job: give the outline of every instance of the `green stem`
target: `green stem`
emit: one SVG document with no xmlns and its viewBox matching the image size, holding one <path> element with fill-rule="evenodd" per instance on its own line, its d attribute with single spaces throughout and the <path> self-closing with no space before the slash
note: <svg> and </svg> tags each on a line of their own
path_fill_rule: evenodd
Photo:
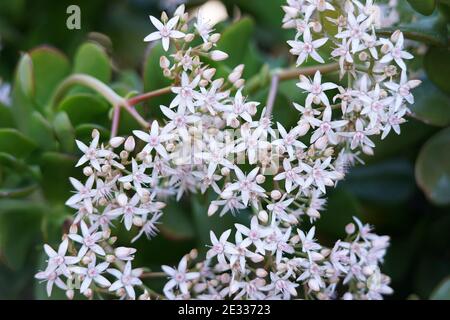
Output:
<svg viewBox="0 0 450 320">
<path fill-rule="evenodd" d="M 69 89 L 74 85 L 82 85 L 90 88 L 94 90 L 100 94 L 113 106 L 118 105 L 124 105 L 126 100 L 113 91 L 111 88 L 99 80 L 91 76 L 83 74 L 74 74 L 69 77 L 61 83 L 61 84 L 57 89 L 51 101 L 51 107 L 56 108 L 63 98 Z"/>
</svg>

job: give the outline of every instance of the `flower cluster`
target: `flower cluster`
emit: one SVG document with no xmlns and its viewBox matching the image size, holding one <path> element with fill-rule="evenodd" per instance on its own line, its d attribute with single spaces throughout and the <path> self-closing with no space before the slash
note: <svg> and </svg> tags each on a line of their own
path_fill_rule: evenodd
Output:
<svg viewBox="0 0 450 320">
<path fill-rule="evenodd" d="M 364 225 L 357 219 L 346 227 L 347 237 L 346 241 L 339 241 L 331 248 L 322 247 L 314 238 L 315 226 L 306 233 L 299 229 L 279 226 L 274 217 L 269 225 L 260 224 L 255 216 L 249 228 L 237 223 L 234 241 L 230 239 L 231 230 L 227 230 L 219 238 L 211 231 L 212 246 L 207 254 L 207 260 L 193 265 L 194 271 L 188 271 L 189 256 L 184 256 L 177 268 L 162 267 L 170 278 L 164 289 L 165 295 L 171 299 L 225 299 L 225 298 L 258 300 L 263 299 L 289 299 L 301 297 L 309 299 L 381 299 L 383 295 L 392 293 L 392 289 L 388 285 L 391 279 L 380 273 L 379 267 L 389 243 L 389 237 L 372 234 L 370 226 Z M 341 281 L 348 289 L 342 290 L 339 286 Z"/>
<path fill-rule="evenodd" d="M 398 133 L 414 97 L 410 91 L 421 82 L 407 79 L 407 60 L 413 57 L 403 49 L 403 35 L 398 31 L 389 39 L 376 37 L 380 9 L 372 2 L 316 0 L 288 0 L 283 26 L 297 30 L 295 39 L 288 42 L 299 66 L 309 59 L 322 63 L 332 60 L 327 69 L 339 71 L 340 80 L 347 78 L 346 87 L 339 81 L 326 80 L 319 67 L 312 80 L 301 74 L 298 86 L 306 98 L 301 104 L 293 104 L 299 115 L 298 125 L 289 129 L 271 119 L 272 106 L 258 110 L 258 102 L 249 101 L 243 94 L 243 65 L 238 66 L 225 78 L 215 78 L 216 70 L 206 63 L 227 59 L 227 54 L 215 48 L 221 36 L 201 13 L 193 19 L 181 5 L 170 19 L 164 12 L 160 20 L 150 17 L 156 31 L 145 37 L 146 42 L 160 41 L 167 54 L 159 59 L 163 74 L 173 81 L 171 104 L 159 107 L 166 118 L 164 122 L 153 121 L 147 131 L 135 130 L 130 137 L 113 137 L 107 144 L 101 144 L 99 133 L 94 130 L 90 146 L 76 142 L 83 155 L 78 163 L 87 178 L 85 183 L 70 178 L 76 192 L 66 203 L 77 211 L 72 225 L 57 252 L 46 245 L 49 266 L 35 277 L 46 281 L 49 294 L 54 283 L 73 298 L 74 292 L 62 279 L 81 280 L 80 292 L 89 297 L 98 294 L 112 293 L 122 298 L 136 298 L 136 288 L 142 292 L 141 299 L 156 294 L 142 282 L 144 269 L 132 269 L 134 248 L 113 248 L 112 226 L 122 221 L 125 229 L 138 232 L 134 240 L 144 234 L 149 238 L 154 237 L 165 204 L 172 195 L 178 200 L 188 193 L 214 191 L 218 198 L 211 202 L 207 214 L 237 214 L 249 208 L 254 213 L 249 226 L 238 224 L 218 237 L 211 231 L 211 247 L 205 260 L 195 263 L 196 253 L 183 257 L 177 268 L 162 266 L 169 279 L 163 290 L 168 299 L 182 298 L 287 299 L 291 298 L 346 299 L 379 299 L 390 293 L 389 278 L 381 273 L 379 268 L 389 242 L 389 237 L 376 235 L 357 219 L 346 227 L 347 238 L 328 248 L 314 240 L 315 226 L 305 231 L 303 222 L 313 222 L 319 218 L 326 202 L 327 187 L 332 187 L 343 179 L 348 168 L 359 160 L 360 152 L 371 156 L 375 145 L 370 137 L 380 135 L 384 138 L 392 130 Z M 327 12 L 338 12 L 338 18 L 330 18 Z"/>
</svg>

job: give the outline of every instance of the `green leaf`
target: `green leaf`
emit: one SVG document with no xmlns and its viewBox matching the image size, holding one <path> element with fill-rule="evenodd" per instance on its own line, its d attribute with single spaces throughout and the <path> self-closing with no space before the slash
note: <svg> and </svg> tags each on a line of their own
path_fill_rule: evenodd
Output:
<svg viewBox="0 0 450 320">
<path fill-rule="evenodd" d="M 0 151 L 8 153 L 16 157 L 23 158 L 28 156 L 32 152 L 37 148 L 36 144 L 17 130 L 8 128 L 0 129 Z"/>
<path fill-rule="evenodd" d="M 10 199 L 15 198 L 22 198 L 27 196 L 34 192 L 38 187 L 38 185 L 33 183 L 25 186 L 22 186 L 14 188 L 10 188 L 6 189 L 4 188 L 0 188 L 0 199 L 2 198 L 6 198 Z"/>
<path fill-rule="evenodd" d="M 450 60 L 450 51 L 448 48 L 436 47 L 431 47 L 425 56 L 424 61 L 424 66 L 430 80 L 434 82 L 441 89 L 448 94 L 450 94 L 450 83 L 448 80 L 448 76 L 450 73 L 450 64 L 448 63 Z"/>
<path fill-rule="evenodd" d="M 418 12 L 424 15 L 430 15 L 433 13 L 436 6 L 436 0 L 408 0 L 408 1 L 413 8 Z"/>
<path fill-rule="evenodd" d="M 414 22 L 409 24 L 402 24 L 398 26 L 377 30 L 377 34 L 385 36 L 390 36 L 394 32 L 399 29 L 404 33 L 405 37 L 409 39 L 414 40 L 428 44 L 438 46 L 447 46 L 447 30 L 446 19 L 439 15 L 433 15 L 433 16 L 421 18 Z"/>
<path fill-rule="evenodd" d="M 162 225 L 161 223 L 160 228 L 161 234 L 170 240 L 176 240 L 180 241 L 183 240 L 192 239 L 195 234 L 193 226 L 191 220 L 189 216 L 189 211 L 184 208 L 181 203 L 176 203 L 172 201 L 164 209 L 164 213 L 161 219 Z"/>
<path fill-rule="evenodd" d="M 450 97 L 437 88 L 432 82 L 427 79 L 422 82 L 422 83 L 414 92 L 416 99 L 415 103 L 409 107 L 414 112 L 414 117 L 428 124 L 438 126 L 448 126 L 450 123 Z"/>
<path fill-rule="evenodd" d="M 0 128 L 5 127 L 15 127 L 15 122 L 12 113 L 11 108 L 6 106 L 2 103 L 0 103 Z"/>
<path fill-rule="evenodd" d="M 423 147 L 417 159 L 415 171 L 416 179 L 417 183 L 431 202 L 438 205 L 446 205 L 450 204 L 450 128 L 446 128 L 431 138 Z"/>
<path fill-rule="evenodd" d="M 53 133 L 53 129 L 50 124 L 38 111 L 34 111 L 31 116 L 29 129 L 30 137 L 41 149 L 47 151 L 56 149 L 56 141 Z"/>
<path fill-rule="evenodd" d="M 40 159 L 40 165 L 42 173 L 42 186 L 44 194 L 49 201 L 57 203 L 65 202 L 69 197 L 73 188 L 69 181 L 69 177 L 76 177 L 80 176 L 80 170 L 75 168 L 76 160 L 73 156 L 71 156 L 54 152 L 47 152 L 42 155 Z"/>
<path fill-rule="evenodd" d="M 353 216 L 360 217 L 361 212 L 360 205 L 356 197 L 344 187 L 341 186 L 331 192 L 326 205 L 326 210 L 322 213 L 322 218 L 317 221 L 317 229 L 324 233 L 331 238 L 342 237 L 345 233 L 345 226 L 349 223 L 353 222 Z"/>
<path fill-rule="evenodd" d="M 62 151 L 72 153 L 75 149 L 75 131 L 69 118 L 66 112 L 62 111 L 56 114 L 53 120 L 53 127 L 57 138 L 60 144 Z"/>
<path fill-rule="evenodd" d="M 19 62 L 16 73 L 16 79 L 15 84 L 26 97 L 33 97 L 34 95 L 35 87 L 33 71 L 33 65 L 32 60 L 29 54 L 23 54 Z"/>
<path fill-rule="evenodd" d="M 383 203 L 386 204 L 397 204 L 408 200 L 413 194 L 415 185 L 414 178 L 414 169 L 411 163 L 405 160 L 396 160 L 395 159 L 369 165 L 359 166 L 352 168 L 346 178 L 341 184 L 350 192 L 361 200 L 370 201 L 377 204 Z"/>
<path fill-rule="evenodd" d="M 254 21 L 250 18 L 244 18 L 227 28 L 223 33 L 220 40 L 217 44 L 217 49 L 225 52 L 230 56 L 226 61 L 225 59 L 225 64 L 232 68 L 242 63 L 245 56 L 249 49 L 249 45 L 252 35 L 254 31 Z"/>
<path fill-rule="evenodd" d="M 107 102 L 101 98 L 95 95 L 86 93 L 79 93 L 77 94 L 71 95 L 65 98 L 58 107 L 58 111 L 65 111 L 74 126 L 85 123 L 92 123 L 103 124 L 108 122 L 107 117 L 107 113 L 109 109 L 109 106 Z"/>
<path fill-rule="evenodd" d="M 212 231 L 218 236 L 228 229 L 233 229 L 235 223 L 240 223 L 248 226 L 250 222 L 250 210 L 241 210 L 234 216 L 229 212 L 220 218 L 219 214 L 221 209 L 214 215 L 209 217 L 207 213 L 209 204 L 214 198 L 213 192 L 209 192 L 208 196 L 194 196 L 191 201 L 194 225 L 195 225 L 198 243 L 198 247 L 201 252 L 206 251 L 206 245 L 210 245 L 210 231 Z"/>
<path fill-rule="evenodd" d="M 442 281 L 439 285 L 432 293 L 430 297 L 430 300 L 450 300 L 450 277 L 448 277 Z"/>
<path fill-rule="evenodd" d="M 92 140 L 92 139 L 91 135 L 93 130 L 96 129 L 100 132 L 101 137 L 104 139 L 108 139 L 110 135 L 110 131 L 106 128 L 102 126 L 94 124 L 81 124 L 76 127 L 75 130 L 76 135 L 77 139 L 83 141 L 88 142 Z"/>
<path fill-rule="evenodd" d="M 159 63 L 160 57 L 166 54 L 160 43 L 151 49 L 145 61 L 144 68 L 143 76 L 144 86 L 144 90 L 147 92 L 166 87 L 171 85 L 171 80 L 164 77 L 163 72 L 161 68 Z M 167 105 L 171 102 L 170 94 L 167 95 L 153 98 L 146 102 L 149 107 L 149 113 L 152 117 L 156 117 L 161 118 L 162 114 L 160 110 L 160 105 Z"/>
<path fill-rule="evenodd" d="M 29 52 L 32 62 L 34 76 L 35 90 L 35 100 L 42 111 L 50 99 L 54 90 L 63 79 L 69 75 L 70 71 L 70 63 L 64 54 L 54 48 L 48 47 L 39 47 Z"/>
<path fill-rule="evenodd" d="M 109 82 L 111 78 L 112 70 L 110 60 L 104 49 L 100 46 L 96 44 L 92 43 L 84 43 L 78 50 L 75 56 L 74 63 L 74 73 L 81 73 L 90 75 L 96 78 L 105 83 Z"/>
<path fill-rule="evenodd" d="M 40 231 L 40 224 L 44 210 L 41 206 L 33 202 L 27 202 L 19 200 L 6 200 L 0 200 L 0 249 L 5 259 L 7 265 L 12 269 L 17 270 L 24 266 L 26 258 L 30 252 L 32 247 L 39 235 Z"/>
</svg>

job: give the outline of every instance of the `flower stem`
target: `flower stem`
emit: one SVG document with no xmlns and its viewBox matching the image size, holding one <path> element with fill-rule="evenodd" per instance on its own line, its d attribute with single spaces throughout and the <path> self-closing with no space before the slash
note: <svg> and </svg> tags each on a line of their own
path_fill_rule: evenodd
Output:
<svg viewBox="0 0 450 320">
<path fill-rule="evenodd" d="M 140 278 L 162 278 L 167 277 L 167 274 L 163 272 L 146 272 L 141 275 Z"/>
<path fill-rule="evenodd" d="M 113 138 L 117 136 L 120 119 L 120 106 L 114 106 L 113 118 L 112 121 L 111 134 L 111 138 Z"/>
<path fill-rule="evenodd" d="M 91 76 L 83 74 L 75 74 L 65 79 L 57 89 L 51 101 L 51 107 L 56 108 L 59 103 L 67 92 L 72 86 L 77 84 L 85 86 L 90 88 L 94 90 L 103 96 L 110 104 L 114 106 L 119 105 L 123 105 L 126 100 L 113 91 L 110 87 L 105 84 L 97 79 Z"/>
<path fill-rule="evenodd" d="M 268 118 L 272 113 L 277 94 L 278 89 L 279 81 L 280 78 L 278 74 L 274 74 L 276 75 L 272 76 L 271 84 L 268 98 L 266 108 L 266 114 L 265 114 Z"/>
<path fill-rule="evenodd" d="M 123 107 L 143 128 L 149 128 L 150 124 L 132 107 L 128 103 L 126 99 L 120 96 L 104 83 L 91 76 L 83 74 L 74 74 L 66 79 L 57 89 L 51 101 L 50 105 L 52 109 L 56 108 L 59 103 L 70 88 L 72 86 L 77 84 L 85 86 L 94 90 L 104 97 L 113 107 L 114 111 L 111 136 L 114 137 L 117 133 L 120 117 L 120 108 Z"/>
<path fill-rule="evenodd" d="M 331 63 L 329 64 L 300 68 L 294 68 L 282 70 L 280 70 L 277 72 L 281 81 L 289 80 L 298 78 L 301 75 L 308 76 L 312 76 L 318 71 L 322 73 L 322 74 L 329 73 L 339 70 L 339 64 L 337 63 Z"/>
<path fill-rule="evenodd" d="M 130 106 L 134 106 L 144 101 L 152 98 L 155 97 L 170 93 L 172 88 L 173 87 L 169 86 L 164 88 L 149 92 L 139 95 L 129 99 L 128 101 L 128 105 Z"/>
</svg>

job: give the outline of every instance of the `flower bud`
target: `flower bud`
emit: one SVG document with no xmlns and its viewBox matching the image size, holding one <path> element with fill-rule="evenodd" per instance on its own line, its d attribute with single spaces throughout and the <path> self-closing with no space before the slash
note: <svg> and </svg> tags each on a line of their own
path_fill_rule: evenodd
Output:
<svg viewBox="0 0 450 320">
<path fill-rule="evenodd" d="M 109 229 L 105 230 L 102 232 L 102 235 L 103 239 L 107 239 L 109 238 L 111 234 L 111 230 Z"/>
<path fill-rule="evenodd" d="M 128 200 L 127 196 L 123 193 L 122 193 L 118 195 L 116 199 L 119 205 L 122 207 L 126 206 L 128 202 Z"/>
<path fill-rule="evenodd" d="M 250 258 L 252 262 L 257 263 L 258 263 L 264 260 L 264 256 L 263 256 L 259 254 L 254 254 L 256 255 L 252 255 Z"/>
<path fill-rule="evenodd" d="M 307 283 L 309 288 L 313 291 L 317 291 L 316 292 L 320 291 L 320 287 L 318 283 L 315 279 L 309 279 L 308 283 Z"/>
<path fill-rule="evenodd" d="M 100 134 L 98 130 L 97 129 L 93 129 L 92 133 L 91 134 L 92 139 L 96 138 L 96 137 L 100 136 Z"/>
<path fill-rule="evenodd" d="M 109 140 L 111 141 L 109 142 L 112 147 L 115 148 L 119 147 L 124 141 L 125 139 L 122 137 L 115 137 Z"/>
<path fill-rule="evenodd" d="M 212 34 L 209 38 L 210 41 L 215 44 L 216 43 L 220 40 L 221 36 L 221 34 L 219 33 L 214 33 L 216 34 Z"/>
<path fill-rule="evenodd" d="M 124 189 L 127 190 L 131 190 L 132 186 L 130 182 L 127 182 L 123 184 Z"/>
<path fill-rule="evenodd" d="M 360 52 L 359 56 L 359 60 L 363 62 L 367 60 L 369 57 L 367 53 L 363 51 L 364 52 Z"/>
<path fill-rule="evenodd" d="M 138 298 L 138 300 L 150 300 L 150 296 L 147 290 L 145 290 L 143 294 L 141 294 Z"/>
<path fill-rule="evenodd" d="M 122 150 L 119 155 L 122 160 L 124 160 L 128 159 L 129 153 L 127 151 L 123 150 Z"/>
<path fill-rule="evenodd" d="M 204 43 L 202 46 L 202 50 L 206 52 L 210 50 L 212 48 L 213 44 L 210 42 L 206 42 L 208 43 Z"/>
<path fill-rule="evenodd" d="M 72 300 L 74 297 L 74 290 L 70 289 L 65 292 L 66 296 L 69 300 Z"/>
<path fill-rule="evenodd" d="M 198 250 L 196 249 L 192 249 L 189 253 L 189 259 L 193 260 L 197 259 L 198 255 Z"/>
<path fill-rule="evenodd" d="M 203 78 L 209 81 L 210 81 L 215 74 L 216 73 L 216 69 L 214 68 L 211 68 L 204 70 L 202 74 Z"/>
<path fill-rule="evenodd" d="M 110 263 L 114 263 L 116 261 L 116 257 L 114 255 L 108 254 L 110 255 L 107 255 L 105 259 L 106 261 L 106 262 Z"/>
<path fill-rule="evenodd" d="M 144 220 L 140 217 L 134 217 L 132 221 L 134 223 L 132 224 L 138 227 L 142 227 L 144 224 Z"/>
<path fill-rule="evenodd" d="M 278 200 L 280 199 L 282 195 L 280 191 L 278 190 L 273 190 L 271 193 L 271 198 L 274 200 Z"/>
<path fill-rule="evenodd" d="M 192 42 L 195 38 L 195 35 L 192 33 L 190 33 L 186 35 L 184 39 L 184 41 L 188 43 Z"/>
<path fill-rule="evenodd" d="M 234 83 L 234 87 L 237 89 L 239 89 L 243 87 L 245 83 L 245 80 L 244 79 L 240 79 L 238 80 Z"/>
<path fill-rule="evenodd" d="M 402 34 L 400 30 L 397 30 L 391 35 L 390 40 L 395 43 L 397 42 L 401 34 Z"/>
<path fill-rule="evenodd" d="M 328 144 L 328 139 L 326 135 L 323 136 L 316 140 L 315 144 L 314 144 L 317 149 L 322 150 L 326 148 Z"/>
<path fill-rule="evenodd" d="M 268 274 L 268 273 L 265 269 L 261 268 L 257 268 L 259 269 L 256 269 L 256 275 L 261 278 L 263 278 L 267 276 Z"/>
<path fill-rule="evenodd" d="M 83 263 L 81 264 L 87 265 L 92 261 L 90 257 L 87 255 L 83 257 L 81 261 Z"/>
<path fill-rule="evenodd" d="M 90 166 L 86 166 L 88 167 L 83 168 L 83 174 L 86 176 L 91 176 L 93 174 L 93 170 Z"/>
<path fill-rule="evenodd" d="M 164 10 L 161 15 L 161 21 L 164 23 L 166 23 L 169 19 L 167 14 Z"/>
<path fill-rule="evenodd" d="M 258 212 L 258 219 L 263 223 L 267 223 L 269 218 L 268 215 L 268 213 L 264 210 L 262 210 Z"/>
<path fill-rule="evenodd" d="M 169 59 L 165 56 L 161 56 L 160 59 L 159 63 L 162 70 L 163 69 L 168 69 L 170 67 L 170 63 Z"/>
<path fill-rule="evenodd" d="M 264 175 L 259 174 L 258 176 L 257 174 L 256 181 L 259 185 L 260 184 L 264 183 L 266 179 Z"/>
<path fill-rule="evenodd" d="M 354 224 L 352 223 L 350 223 L 346 225 L 345 228 L 345 232 L 349 235 L 353 234 L 354 233 L 356 229 Z"/>
<path fill-rule="evenodd" d="M 133 258 L 133 256 L 132 256 L 136 251 L 136 249 L 134 248 L 123 247 L 119 247 L 114 250 L 115 257 L 116 256 L 118 259 L 123 260 L 132 260 Z"/>
<path fill-rule="evenodd" d="M 229 55 L 224 52 L 219 50 L 215 50 L 210 53 L 210 58 L 214 61 L 222 61 L 227 59 Z"/>
<path fill-rule="evenodd" d="M 76 224 L 72 224 L 69 229 L 69 233 L 74 234 L 76 234 L 78 230 L 78 226 Z"/>
<path fill-rule="evenodd" d="M 221 170 L 221 174 L 224 176 L 228 176 L 230 173 L 230 169 L 226 167 L 222 167 Z"/>
<path fill-rule="evenodd" d="M 126 151 L 131 152 L 134 150 L 135 146 L 135 140 L 133 136 L 129 136 L 126 140 L 124 146 L 124 147 Z"/>
</svg>

